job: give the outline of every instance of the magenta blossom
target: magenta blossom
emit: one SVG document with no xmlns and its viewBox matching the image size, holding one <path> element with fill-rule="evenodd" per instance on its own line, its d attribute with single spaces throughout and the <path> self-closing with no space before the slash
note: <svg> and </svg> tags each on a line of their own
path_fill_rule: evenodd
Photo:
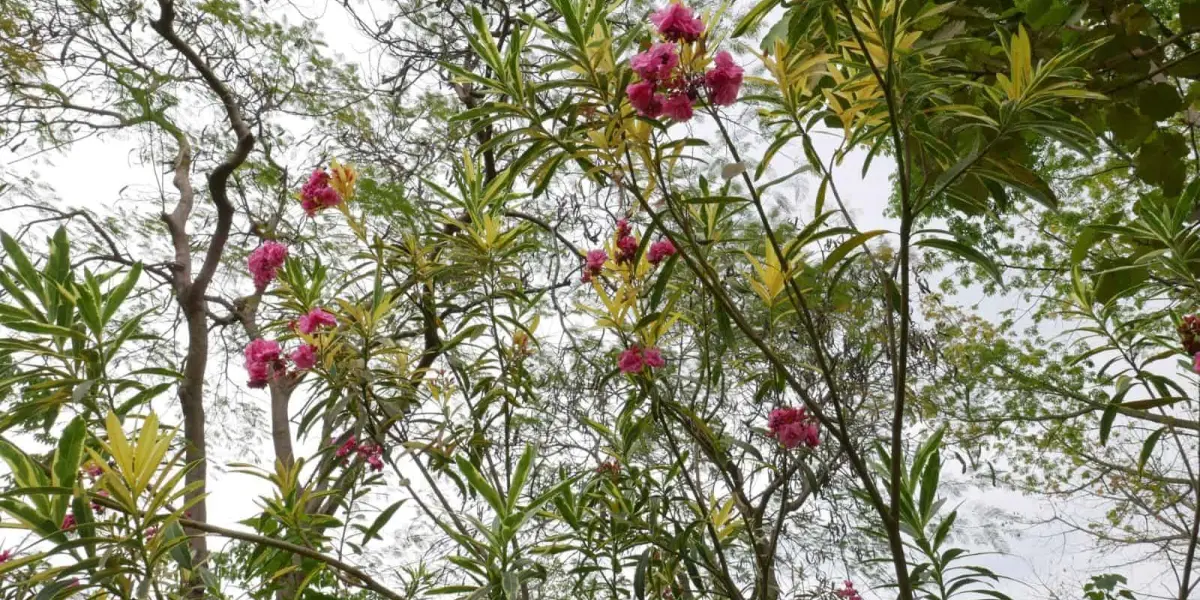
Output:
<svg viewBox="0 0 1200 600">
<path fill-rule="evenodd" d="M 595 249 L 587 252 L 582 280 L 588 283 L 593 277 L 601 274 L 605 263 L 608 259 L 608 253 L 601 249 Z"/>
<path fill-rule="evenodd" d="M 653 45 L 646 51 L 635 55 L 631 60 L 631 68 L 645 81 L 654 82 L 668 79 L 679 63 L 679 58 L 674 43 L 659 43 Z"/>
<path fill-rule="evenodd" d="M 275 279 L 278 270 L 285 262 L 289 251 L 286 246 L 274 241 L 267 241 L 250 254 L 248 261 L 248 268 L 254 279 L 256 290 L 264 290 L 269 283 Z"/>
<path fill-rule="evenodd" d="M 662 114 L 665 99 L 663 95 L 655 93 L 654 84 L 648 81 L 643 81 L 628 85 L 626 91 L 630 103 L 639 115 L 651 118 L 656 118 Z"/>
<path fill-rule="evenodd" d="M 673 244 L 669 239 L 664 239 L 651 244 L 648 251 L 648 259 L 650 263 L 656 265 L 676 253 L 676 249 Z"/>
<path fill-rule="evenodd" d="M 258 338 L 251 341 L 244 350 L 246 368 L 250 379 L 248 385 L 253 388 L 261 388 L 266 386 L 271 375 L 272 367 L 282 368 L 280 355 L 281 349 L 277 341 Z"/>
<path fill-rule="evenodd" d="M 736 101 L 743 78 L 743 69 L 734 63 L 730 54 L 726 51 L 722 51 L 715 56 L 714 67 L 705 74 L 705 83 L 709 93 L 709 100 L 716 105 L 727 106 L 731 105 Z"/>
<path fill-rule="evenodd" d="M 351 435 L 337 450 L 335 454 L 337 458 L 345 458 L 352 452 L 357 451 L 357 442 L 355 436 Z"/>
<path fill-rule="evenodd" d="M 638 247 L 638 241 L 633 235 L 626 235 L 618 240 L 617 244 L 619 253 L 617 259 L 618 262 L 631 262 L 636 255 Z"/>
<path fill-rule="evenodd" d="M 317 359 L 317 354 L 316 347 L 310 344 L 303 344 L 291 353 L 290 357 L 296 369 L 303 371 L 311 369 L 316 365 Z"/>
<path fill-rule="evenodd" d="M 622 218 L 616 222 L 616 236 L 620 238 L 631 234 L 632 231 L 628 219 Z"/>
<path fill-rule="evenodd" d="M 308 182 L 304 184 L 301 190 L 302 207 L 309 216 L 313 216 L 322 209 L 335 206 L 342 202 L 342 198 L 330 184 L 330 175 L 323 169 L 318 168 L 312 173 Z"/>
<path fill-rule="evenodd" d="M 298 330 L 304 334 L 311 334 L 318 329 L 324 327 L 336 327 L 337 321 L 334 315 L 320 308 L 314 308 L 308 313 L 300 317 L 297 322 Z"/>
<path fill-rule="evenodd" d="M 808 416 L 804 408 L 794 408 L 786 407 L 774 409 L 768 417 L 768 431 L 770 436 L 778 439 L 783 446 L 790 449 L 802 445 L 813 448 L 819 445 L 819 430 L 814 419 Z"/>
<path fill-rule="evenodd" d="M 381 445 L 370 442 L 365 442 L 357 447 L 357 451 L 360 457 L 365 460 L 373 471 L 381 471 L 384 466 L 382 459 L 382 455 L 383 449 Z"/>
<path fill-rule="evenodd" d="M 853 583 L 849 580 L 845 580 L 843 583 L 843 588 L 835 591 L 835 594 L 840 598 L 846 600 L 862 600 L 862 598 L 858 591 L 855 589 Z"/>
<path fill-rule="evenodd" d="M 663 114 L 667 117 L 675 121 L 682 122 L 690 120 L 693 116 L 692 99 L 685 93 L 679 92 L 671 95 L 663 105 Z"/>
<path fill-rule="evenodd" d="M 704 32 L 705 26 L 699 18 L 694 17 L 692 9 L 679 2 L 672 2 L 665 7 L 653 13 L 650 17 L 651 22 L 655 25 L 662 36 L 667 40 L 692 42 L 698 39 Z"/>
<path fill-rule="evenodd" d="M 627 349 L 620 354 L 618 360 L 618 366 L 621 372 L 627 374 L 634 374 L 643 370 L 644 366 L 644 360 L 640 348 L 634 346 Z"/>
<path fill-rule="evenodd" d="M 7 562 L 13 558 L 14 554 L 11 550 L 0 551 L 0 564 Z"/>
<path fill-rule="evenodd" d="M 659 348 L 655 347 L 650 347 L 645 350 L 643 356 L 646 365 L 653 369 L 661 368 L 666 364 Z"/>
<path fill-rule="evenodd" d="M 77 524 L 75 516 L 71 513 L 67 513 L 64 518 L 61 525 L 60 530 L 66 531 L 74 528 Z"/>
</svg>

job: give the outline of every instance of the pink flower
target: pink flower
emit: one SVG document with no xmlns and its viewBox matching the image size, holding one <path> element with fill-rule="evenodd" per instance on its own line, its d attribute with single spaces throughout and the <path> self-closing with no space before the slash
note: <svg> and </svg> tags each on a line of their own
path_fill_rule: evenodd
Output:
<svg viewBox="0 0 1200 600">
<path fill-rule="evenodd" d="M 144 531 L 144 538 L 148 540 L 154 538 L 160 531 L 159 527 L 155 526 L 151 526 Z"/>
<path fill-rule="evenodd" d="M 381 456 L 377 455 L 372 455 L 367 458 L 367 461 L 372 471 L 383 471 L 384 465 Z"/>
<path fill-rule="evenodd" d="M 62 523 L 60 529 L 64 531 L 72 529 L 76 526 L 77 522 L 73 513 L 67 513 L 64 518 Z"/>
<path fill-rule="evenodd" d="M 652 368 L 661 368 L 666 364 L 659 348 L 655 347 L 650 347 L 645 350 L 643 355 L 646 365 Z"/>
<path fill-rule="evenodd" d="M 854 589 L 853 583 L 849 580 L 843 581 L 844 589 L 836 590 L 835 593 L 838 597 L 847 600 L 862 600 L 862 598 L 858 591 Z"/>
<path fill-rule="evenodd" d="M 622 218 L 617 221 L 616 226 L 616 234 L 618 239 L 631 234 L 631 227 L 627 218 Z"/>
<path fill-rule="evenodd" d="M 601 274 L 604 265 L 608 258 L 607 252 L 601 249 L 595 249 L 588 252 L 586 256 L 583 278 L 584 283 L 590 281 L 592 277 Z"/>
<path fill-rule="evenodd" d="M 659 43 L 653 45 L 646 51 L 636 55 L 631 60 L 630 66 L 645 82 L 654 82 L 664 80 L 670 77 L 671 73 L 679 63 L 679 59 L 674 43 Z"/>
<path fill-rule="evenodd" d="M 690 120 L 693 116 L 692 101 L 686 93 L 675 93 L 663 104 L 663 114 L 669 118 L 676 121 L 682 122 Z"/>
<path fill-rule="evenodd" d="M 351 435 L 338 449 L 335 454 L 337 458 L 344 458 L 353 452 L 357 450 L 357 442 L 355 436 Z"/>
<path fill-rule="evenodd" d="M 783 446 L 790 449 L 802 445 L 813 448 L 819 445 L 819 430 L 814 419 L 808 416 L 804 408 L 787 408 L 775 408 L 768 417 L 768 431 L 770 436 L 778 439 Z"/>
<path fill-rule="evenodd" d="M 330 184 L 330 175 L 323 169 L 319 169 L 313 171 L 308 181 L 301 190 L 302 207 L 309 216 L 313 216 L 322 209 L 338 205 L 342 202 L 342 198 Z"/>
<path fill-rule="evenodd" d="M 0 565 L 11 560 L 14 554 L 11 550 L 0 551 Z"/>
<path fill-rule="evenodd" d="M 676 249 L 673 244 L 669 239 L 664 239 L 651 244 L 648 251 L 648 259 L 650 263 L 656 265 L 676 253 Z"/>
<path fill-rule="evenodd" d="M 626 90 L 630 103 L 635 109 L 639 115 L 651 118 L 656 118 L 662 114 L 664 98 L 661 94 L 656 94 L 652 82 L 642 81 L 627 86 Z"/>
<path fill-rule="evenodd" d="M 90 461 L 83 466 L 83 471 L 89 478 L 94 479 L 101 477 L 103 474 L 103 468 L 95 462 Z"/>
<path fill-rule="evenodd" d="M 715 57 L 715 66 L 705 74 L 705 81 L 709 94 L 710 101 L 714 104 L 725 106 L 732 105 L 736 100 L 743 78 L 743 69 L 735 64 L 730 54 L 726 51 L 721 51 Z"/>
<path fill-rule="evenodd" d="M 286 246 L 274 241 L 267 241 L 250 254 L 248 261 L 248 268 L 254 279 L 256 289 L 261 290 L 265 289 L 268 284 L 275 279 L 277 271 L 286 261 L 288 250 Z"/>
<path fill-rule="evenodd" d="M 653 13 L 650 17 L 651 22 L 656 26 L 659 32 L 664 38 L 669 40 L 693 42 L 703 34 L 705 28 L 703 23 L 699 18 L 695 18 L 691 9 L 678 2 L 672 2 L 665 7 Z"/>
<path fill-rule="evenodd" d="M 318 329 L 322 327 L 336 327 L 337 323 L 336 318 L 330 313 L 320 308 L 314 308 L 307 314 L 300 317 L 297 324 L 300 332 L 304 334 L 311 334 Z"/>
<path fill-rule="evenodd" d="M 638 247 L 638 241 L 633 235 L 626 235 L 618 240 L 617 244 L 619 253 L 617 259 L 618 262 L 631 262 L 636 255 Z"/>
<path fill-rule="evenodd" d="M 253 388 L 261 388 L 266 386 L 271 375 L 272 367 L 282 367 L 280 357 L 281 349 L 277 341 L 260 338 L 256 338 L 249 343 L 244 350 L 245 364 L 250 380 L 248 385 Z"/>
<path fill-rule="evenodd" d="M 314 367 L 317 361 L 317 354 L 316 347 L 310 344 L 303 344 L 291 353 L 290 357 L 297 370 L 308 370 Z"/>
<path fill-rule="evenodd" d="M 640 348 L 633 346 L 622 352 L 619 356 L 618 365 L 621 372 L 627 374 L 632 374 L 640 372 L 644 367 L 643 357 Z"/>
<path fill-rule="evenodd" d="M 366 460 L 372 471 L 381 471 L 384 466 L 381 456 L 384 448 L 378 444 L 366 442 L 358 446 L 357 450 L 360 457 Z"/>
</svg>

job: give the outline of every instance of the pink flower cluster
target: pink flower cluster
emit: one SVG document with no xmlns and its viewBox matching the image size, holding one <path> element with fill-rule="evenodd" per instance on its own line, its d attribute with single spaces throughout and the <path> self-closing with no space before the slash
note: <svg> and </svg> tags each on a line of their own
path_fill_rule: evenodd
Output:
<svg viewBox="0 0 1200 600">
<path fill-rule="evenodd" d="M 668 257 L 672 256 L 676 253 L 676 249 L 670 239 L 663 239 L 651 244 L 648 251 L 648 260 L 652 265 L 657 265 Z"/>
<path fill-rule="evenodd" d="M 61 530 L 66 531 L 70 530 L 76 527 L 77 523 L 76 519 L 73 513 L 67 513 L 64 518 L 60 528 Z"/>
<path fill-rule="evenodd" d="M 586 256 L 581 280 L 585 283 L 589 282 L 596 276 L 602 273 L 604 264 L 608 259 L 608 255 L 606 251 L 602 249 L 595 249 L 589 251 Z"/>
<path fill-rule="evenodd" d="M 254 279 L 256 290 L 264 290 L 270 282 L 276 278 L 277 271 L 285 262 L 289 251 L 286 246 L 274 241 L 267 241 L 251 253 L 248 260 L 248 268 Z"/>
<path fill-rule="evenodd" d="M 862 598 L 858 591 L 854 587 L 852 581 L 848 580 L 844 580 L 843 584 L 843 588 L 835 591 L 835 595 L 840 598 L 847 600 L 862 600 Z"/>
<path fill-rule="evenodd" d="M 662 367 L 666 364 L 659 348 L 651 347 L 643 349 L 639 345 L 634 345 L 622 352 L 618 358 L 618 366 L 622 373 L 629 374 L 635 374 L 641 372 L 646 368 L 657 369 Z"/>
<path fill-rule="evenodd" d="M 679 2 L 673 2 L 652 15 L 651 19 L 661 37 L 667 41 L 652 44 L 650 48 L 632 58 L 630 65 L 641 80 L 627 86 L 626 92 L 630 102 L 639 115 L 651 118 L 665 116 L 675 121 L 689 121 L 694 114 L 693 105 L 699 98 L 701 89 L 707 90 L 710 104 L 727 106 L 735 103 L 743 78 L 743 70 L 734 63 L 730 54 L 724 50 L 715 56 L 713 68 L 704 73 L 692 72 L 688 65 L 681 64 L 677 43 L 693 43 L 703 35 L 705 27 L 702 21 L 694 16 L 692 10 Z"/>
<path fill-rule="evenodd" d="M 768 430 L 771 437 L 778 439 L 783 446 L 790 449 L 802 445 L 813 448 L 819 445 L 819 432 L 816 420 L 807 414 L 805 408 L 776 408 L 770 414 L 768 420 Z"/>
<path fill-rule="evenodd" d="M 13 558 L 14 554 L 11 550 L 0 551 L 0 564 L 7 562 Z"/>
<path fill-rule="evenodd" d="M 286 373 L 288 369 L 287 360 L 299 371 L 305 371 L 315 367 L 318 357 L 317 347 L 311 344 L 302 344 L 290 353 L 286 360 L 282 355 L 282 349 L 277 341 L 258 338 L 250 342 L 244 350 L 245 366 L 249 375 L 249 388 L 264 388 L 273 376 Z M 301 333 L 308 335 L 326 327 L 334 327 L 338 324 L 334 315 L 320 308 L 314 308 L 307 314 L 299 318 L 295 326 Z"/>
<path fill-rule="evenodd" d="M 342 198 L 336 189 L 330 185 L 330 174 L 321 167 L 313 171 L 309 179 L 302 187 L 300 191 L 302 207 L 309 216 L 313 216 L 318 212 L 326 208 L 337 206 L 342 202 Z"/>
<path fill-rule="evenodd" d="M 596 473 L 602 475 L 606 475 L 614 480 L 619 477 L 621 469 L 620 463 L 614 459 L 610 459 L 597 466 Z"/>
<path fill-rule="evenodd" d="M 618 254 L 616 258 L 617 263 L 632 263 L 636 255 L 638 247 L 638 241 L 636 237 L 632 235 L 631 227 L 627 219 L 622 218 L 617 221 L 617 227 L 616 234 Z"/>
<path fill-rule="evenodd" d="M 366 461 L 373 471 L 382 471 L 384 464 L 382 460 L 383 446 L 369 441 L 358 443 L 356 437 L 352 435 L 334 452 L 336 457 L 343 460 L 343 463 L 347 462 L 350 454 L 355 452 L 361 458 Z"/>
</svg>

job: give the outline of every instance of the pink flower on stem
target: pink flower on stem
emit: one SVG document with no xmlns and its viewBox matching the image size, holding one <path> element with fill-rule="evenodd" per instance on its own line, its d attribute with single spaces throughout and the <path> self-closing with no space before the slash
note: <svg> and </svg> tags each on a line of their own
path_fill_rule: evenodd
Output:
<svg viewBox="0 0 1200 600">
<path fill-rule="evenodd" d="M 638 245 L 638 241 L 633 235 L 626 235 L 618 240 L 617 244 L 619 253 L 617 259 L 618 262 L 632 262 L 637 253 Z"/>
<path fill-rule="evenodd" d="M 768 417 L 768 431 L 770 436 L 779 440 L 782 445 L 790 449 L 803 445 L 812 448 L 819 446 L 819 430 L 816 421 L 808 416 L 804 408 L 793 408 L 787 407 L 774 409 Z"/>
<path fill-rule="evenodd" d="M 304 334 L 311 334 L 318 329 L 325 327 L 336 327 L 337 323 L 336 319 L 334 315 L 320 308 L 314 308 L 308 313 L 300 317 L 297 322 L 297 326 L 299 331 Z"/>
<path fill-rule="evenodd" d="M 618 366 L 621 372 L 627 374 L 634 374 L 643 370 L 644 366 L 644 360 L 640 348 L 636 346 L 632 346 L 621 353 L 618 359 Z"/>
<path fill-rule="evenodd" d="M 267 241 L 251 253 L 248 260 L 248 269 L 254 279 L 256 290 L 264 290 L 269 283 L 275 279 L 278 269 L 285 263 L 288 253 L 287 246 L 274 241 Z"/>
<path fill-rule="evenodd" d="M 360 457 L 364 459 L 373 471 L 381 471 L 384 466 L 382 459 L 383 448 L 378 444 L 370 442 L 366 442 L 358 446 L 357 450 Z"/>
<path fill-rule="evenodd" d="M 13 558 L 14 554 L 11 550 L 0 551 L 0 564 L 7 562 Z"/>
<path fill-rule="evenodd" d="M 311 369 L 316 365 L 317 359 L 317 354 L 316 347 L 310 344 L 303 344 L 291 353 L 290 357 L 296 368 L 302 371 Z"/>
<path fill-rule="evenodd" d="M 676 253 L 676 249 L 673 244 L 669 239 L 664 239 L 651 244 L 648 251 L 648 259 L 650 263 L 656 265 Z"/>
<path fill-rule="evenodd" d="M 722 51 L 715 56 L 714 67 L 705 74 L 705 83 L 709 93 L 709 98 L 712 104 L 724 106 L 732 105 L 736 101 L 743 78 L 743 69 L 735 64 L 730 54 L 726 51 Z"/>
<path fill-rule="evenodd" d="M 335 454 L 337 458 L 346 458 L 351 453 L 357 450 L 357 441 L 355 436 L 351 435 L 338 449 Z"/>
<path fill-rule="evenodd" d="M 680 92 L 671 95 L 663 105 L 663 114 L 667 117 L 675 121 L 682 122 L 690 120 L 693 116 L 692 99 L 685 93 Z"/>
<path fill-rule="evenodd" d="M 862 598 L 858 591 L 855 589 L 853 583 L 849 580 L 845 580 L 843 583 L 843 588 L 835 591 L 835 594 L 840 598 L 847 600 L 862 600 Z"/>
<path fill-rule="evenodd" d="M 666 364 L 660 349 L 656 347 L 650 347 L 645 350 L 643 356 L 646 365 L 654 369 L 661 368 Z"/>
<path fill-rule="evenodd" d="M 145 530 L 143 535 L 145 539 L 149 540 L 155 537 L 160 531 L 159 527 L 155 526 L 151 526 Z"/>
<path fill-rule="evenodd" d="M 103 475 L 103 468 L 95 462 L 90 461 L 84 465 L 83 471 L 90 479 L 97 479 Z"/>
<path fill-rule="evenodd" d="M 630 66 L 645 82 L 656 82 L 670 78 L 672 71 L 680 64 L 675 44 L 671 43 L 659 43 L 653 45 L 646 51 L 635 55 L 631 60 Z"/>
<path fill-rule="evenodd" d="M 258 338 L 251 341 L 244 350 L 245 364 L 250 380 L 248 385 L 253 388 L 261 388 L 266 386 L 274 368 L 282 368 L 280 356 L 281 350 L 277 341 Z"/>
<path fill-rule="evenodd" d="M 317 168 L 311 175 L 309 180 L 304 185 L 301 190 L 302 207 L 309 216 L 313 216 L 322 209 L 335 206 L 342 202 L 342 198 L 330 184 L 330 175 L 323 169 Z"/>
<path fill-rule="evenodd" d="M 616 226 L 616 234 L 618 238 L 620 238 L 631 234 L 631 227 L 627 218 L 622 218 L 617 221 Z"/>
<path fill-rule="evenodd" d="M 654 84 L 648 81 L 641 81 L 627 86 L 626 92 L 630 102 L 639 115 L 651 118 L 656 118 L 662 114 L 665 99 L 663 95 L 655 93 Z"/>
<path fill-rule="evenodd" d="M 650 17 L 651 22 L 655 25 L 661 35 L 667 40 L 692 42 L 696 40 L 704 33 L 705 27 L 702 21 L 698 18 L 694 17 L 692 9 L 679 2 L 672 2 L 665 7 L 653 13 Z"/>
<path fill-rule="evenodd" d="M 591 281 L 592 277 L 602 274 L 604 264 L 608 260 L 608 256 L 607 252 L 601 249 L 595 249 L 588 252 L 586 256 L 583 277 L 582 279 L 585 283 Z"/>
<path fill-rule="evenodd" d="M 65 531 L 73 529 L 77 524 L 75 516 L 71 513 L 67 513 L 64 518 L 60 528 L 61 530 Z"/>
</svg>

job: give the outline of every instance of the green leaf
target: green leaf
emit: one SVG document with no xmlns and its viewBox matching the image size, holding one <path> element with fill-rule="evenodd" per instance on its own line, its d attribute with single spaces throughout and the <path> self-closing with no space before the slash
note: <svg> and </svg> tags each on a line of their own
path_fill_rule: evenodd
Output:
<svg viewBox="0 0 1200 600">
<path fill-rule="evenodd" d="M 519 582 L 517 574 L 511 571 L 505 571 L 502 576 L 502 587 L 505 595 L 508 600 L 519 600 L 518 590 L 519 586 Z"/>
<path fill-rule="evenodd" d="M 510 512 L 514 509 L 529 475 L 536 457 L 536 450 L 534 445 L 528 444 L 519 461 L 510 486 L 509 495 L 507 502 L 507 511 Z"/>
<path fill-rule="evenodd" d="M 1166 427 L 1158 429 L 1154 432 L 1145 440 L 1139 456 L 1138 467 L 1139 472 L 1143 471 L 1145 466 L 1153 452 L 1159 439 L 1166 430 Z"/>
<path fill-rule="evenodd" d="M 507 515 L 506 505 L 502 502 L 500 497 L 496 490 L 486 481 L 475 467 L 463 456 L 460 455 L 456 457 L 456 463 L 460 471 L 474 490 L 482 496 L 495 511 L 499 515 L 503 517 Z"/>
<path fill-rule="evenodd" d="M 407 499 L 401 499 L 388 507 L 381 512 L 367 529 L 364 534 L 361 544 L 365 545 L 374 538 L 379 538 L 378 532 L 391 520 L 398 508 L 405 503 Z"/>
<path fill-rule="evenodd" d="M 64 429 L 55 452 L 52 467 L 52 485 L 70 487 L 74 483 L 82 459 L 84 442 L 87 433 L 86 424 L 82 416 L 76 416 Z"/>
<path fill-rule="evenodd" d="M 650 550 L 646 549 L 641 555 L 638 560 L 634 578 L 634 592 L 636 600 L 645 600 L 646 596 L 646 577 L 650 554 Z"/>
<path fill-rule="evenodd" d="M 112 290 L 105 301 L 102 315 L 104 324 L 110 321 L 129 294 L 136 285 L 142 272 L 142 266 L 140 262 L 135 264 L 122 282 Z"/>
<path fill-rule="evenodd" d="M 1002 287 L 1004 286 L 1002 273 L 998 265 L 985 255 L 977 250 L 954 240 L 942 238 L 926 238 L 916 242 L 914 245 L 942 250 L 956 255 L 960 258 L 976 264 L 982 268 L 986 273 Z"/>
<path fill-rule="evenodd" d="M 828 272 L 839 262 L 857 248 L 873 238 L 886 233 L 886 230 L 872 230 L 855 235 L 843 242 L 828 255 L 822 264 L 822 270 Z"/>
<path fill-rule="evenodd" d="M 1120 402 L 1110 402 L 1105 408 L 1099 424 L 1100 428 L 1099 432 L 1101 445 L 1105 445 L 1109 437 L 1114 420 L 1120 405 Z"/>
<path fill-rule="evenodd" d="M 736 25 L 731 35 L 736 38 L 741 36 L 754 27 L 781 1 L 779 0 L 762 0 L 749 11 Z"/>
<path fill-rule="evenodd" d="M 38 298 L 43 298 L 44 294 L 41 284 L 41 278 L 26 254 L 17 242 L 5 232 L 0 231 L 0 243 L 15 266 L 17 274 L 25 287 L 34 292 Z"/>
</svg>

